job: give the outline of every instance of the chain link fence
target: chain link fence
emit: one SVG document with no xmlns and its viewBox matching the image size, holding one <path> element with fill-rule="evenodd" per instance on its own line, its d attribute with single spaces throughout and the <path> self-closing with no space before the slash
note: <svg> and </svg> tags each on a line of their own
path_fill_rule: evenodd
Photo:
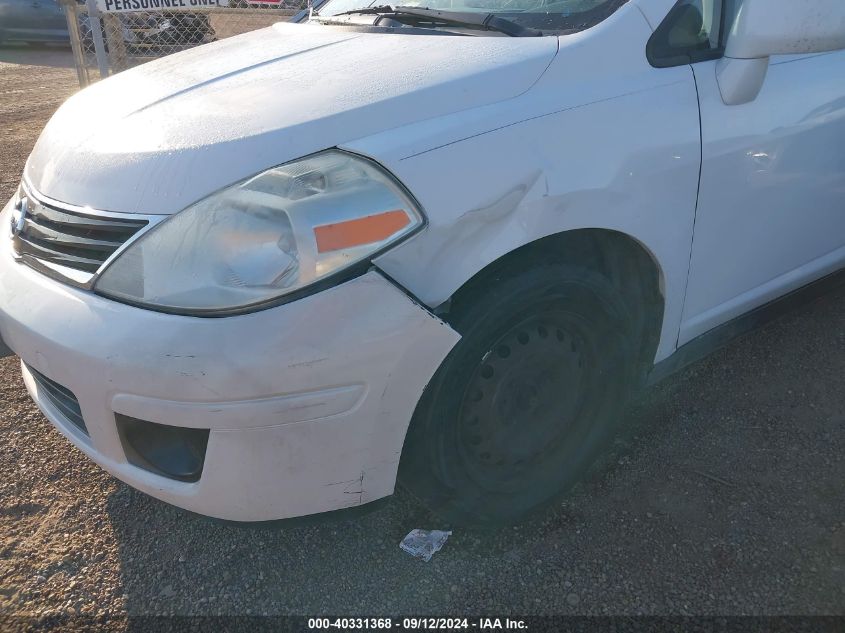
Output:
<svg viewBox="0 0 845 633">
<path fill-rule="evenodd" d="M 95 81 L 147 61 L 206 43 L 265 27 L 288 19 L 307 6 L 307 0 L 283 0 L 273 3 L 262 3 L 249 0 L 229 0 L 229 6 L 200 6 L 204 0 L 185 0 L 181 3 L 189 7 L 176 9 L 106 12 L 99 9 L 95 0 L 61 0 L 67 17 L 71 43 L 80 85 L 84 87 Z M 177 2 L 157 0 L 106 0 L 106 4 L 120 2 L 118 6 L 145 7 L 179 4 Z"/>
</svg>

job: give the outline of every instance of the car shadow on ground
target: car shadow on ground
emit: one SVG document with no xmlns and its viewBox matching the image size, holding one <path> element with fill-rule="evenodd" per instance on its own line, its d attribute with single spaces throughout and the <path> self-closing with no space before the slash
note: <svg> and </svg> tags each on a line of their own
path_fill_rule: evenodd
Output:
<svg viewBox="0 0 845 633">
<path fill-rule="evenodd" d="M 369 515 L 329 522 L 248 527 L 218 523 L 175 509 L 122 485 L 108 498 L 107 510 L 118 545 L 127 614 L 249 614 L 442 615 L 465 614 L 841 614 L 845 571 L 845 527 L 841 486 L 845 473 L 841 447 L 845 438 L 845 413 L 841 385 L 845 362 L 845 289 L 839 289 L 654 387 L 639 399 L 626 419 L 623 434 L 592 474 L 558 505 L 523 525 L 491 532 L 457 527 L 444 547 L 428 564 L 399 550 L 399 542 L 412 528 L 447 528 L 402 491 Z"/>
<path fill-rule="evenodd" d="M 69 45 L 13 44 L 0 45 L 0 63 L 6 63 L 30 66 L 44 66 L 54 68 L 75 68 L 72 52 Z"/>
</svg>

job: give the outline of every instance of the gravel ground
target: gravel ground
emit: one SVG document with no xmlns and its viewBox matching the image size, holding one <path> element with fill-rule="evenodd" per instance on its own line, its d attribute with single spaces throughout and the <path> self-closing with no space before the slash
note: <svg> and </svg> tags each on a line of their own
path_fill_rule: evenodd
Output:
<svg viewBox="0 0 845 633">
<path fill-rule="evenodd" d="M 54 430 L 27 397 L 15 356 L 0 360 L 0 615 L 83 613 L 115 616 L 150 614 L 464 614 L 845 614 L 845 389 L 845 289 L 840 289 L 732 345 L 644 394 L 627 419 L 627 431 L 603 465 L 563 504 L 529 524 L 497 532 L 458 530 L 429 564 L 400 552 L 398 542 L 412 527 L 439 528 L 439 523 L 402 493 L 366 516 L 334 522 L 246 528 L 213 522 L 178 510 L 129 489 L 92 465 Z M 0 49 L 0 198 L 10 196 L 35 138 L 53 109 L 76 87 L 63 52 Z M 11 65 L 9 59 L 43 65 Z"/>
</svg>

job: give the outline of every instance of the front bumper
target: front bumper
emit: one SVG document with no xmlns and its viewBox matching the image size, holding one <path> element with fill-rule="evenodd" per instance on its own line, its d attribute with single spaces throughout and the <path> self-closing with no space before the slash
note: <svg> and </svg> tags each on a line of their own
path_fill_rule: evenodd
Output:
<svg viewBox="0 0 845 633">
<path fill-rule="evenodd" d="M 169 315 L 128 306 L 58 283 L 13 260 L 8 239 L 0 239 L 0 334 L 9 347 L 22 358 L 25 386 L 46 417 L 76 446 L 111 474 L 148 494 L 191 511 L 228 520 L 251 521 L 279 519 L 351 507 L 392 494 L 406 430 L 422 390 L 460 336 L 410 298 L 376 271 L 293 303 L 248 315 L 207 319 Z M 210 430 L 202 475 L 197 482 L 176 481 L 130 464 L 116 428 L 115 413 L 155 423 Z M 27 366 L 74 392 L 89 434 L 70 424 L 38 386 Z"/>
</svg>

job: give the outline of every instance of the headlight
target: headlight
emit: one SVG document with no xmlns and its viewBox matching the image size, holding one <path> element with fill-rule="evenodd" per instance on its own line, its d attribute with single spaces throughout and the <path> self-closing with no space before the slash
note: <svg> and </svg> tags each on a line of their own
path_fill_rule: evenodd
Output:
<svg viewBox="0 0 845 633">
<path fill-rule="evenodd" d="M 422 214 L 401 186 L 378 166 L 364 159 L 339 151 L 329 151 L 277 167 L 213 195 L 162 222 L 127 248 L 100 276 L 94 290 L 106 296 L 155 309 L 184 314 L 227 314 L 282 301 L 289 296 L 330 277 L 354 274 L 356 265 L 365 266 L 370 257 L 418 229 L 424 222 Z"/>
</svg>

